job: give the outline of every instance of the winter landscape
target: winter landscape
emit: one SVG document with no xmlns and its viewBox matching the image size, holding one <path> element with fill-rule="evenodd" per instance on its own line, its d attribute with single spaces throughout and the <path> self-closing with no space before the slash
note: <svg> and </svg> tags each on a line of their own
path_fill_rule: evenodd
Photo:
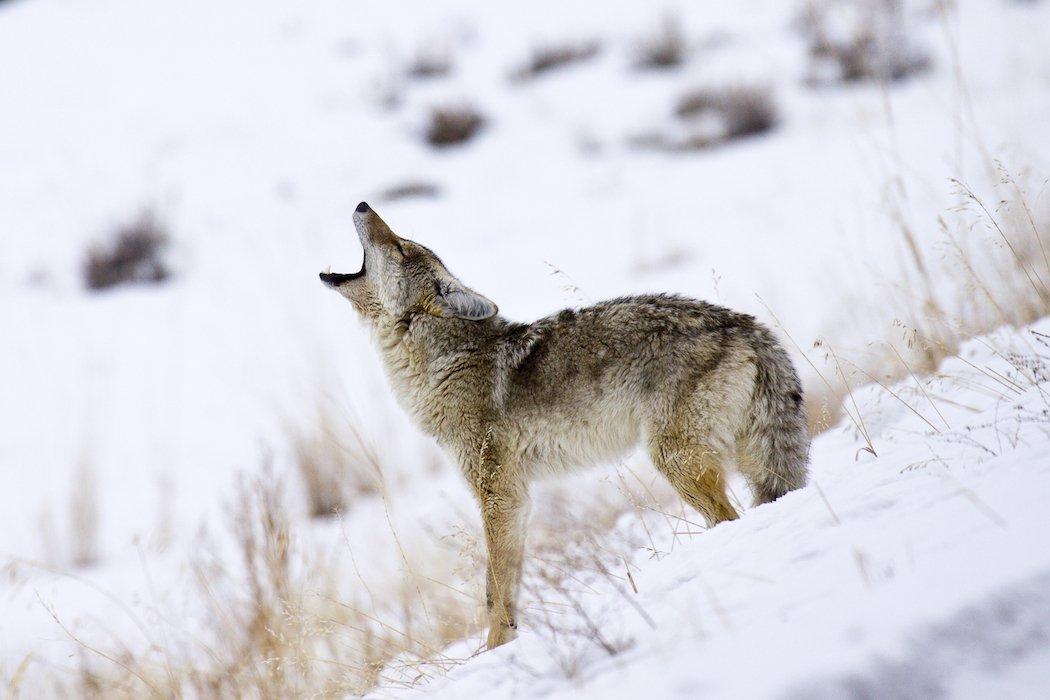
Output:
<svg viewBox="0 0 1050 700">
<path fill-rule="evenodd" d="M 1050 2 L 1012 0 L 756 0 L 734 3 L 457 2 L 0 0 L 0 697 L 380 697 L 1041 698 L 1050 695 L 1050 95 Z M 362 254 L 351 216 L 364 199 L 400 234 L 434 249 L 453 272 L 519 322 L 630 293 L 675 292 L 752 314 L 778 335 L 802 376 L 812 443 L 809 485 L 756 508 L 742 478 L 729 484 L 742 518 L 707 529 L 641 455 L 538 484 L 533 491 L 517 640 L 486 651 L 484 543 L 476 504 L 457 467 L 397 406 L 370 337 L 348 304 L 317 280 L 321 269 L 358 270 Z"/>
</svg>

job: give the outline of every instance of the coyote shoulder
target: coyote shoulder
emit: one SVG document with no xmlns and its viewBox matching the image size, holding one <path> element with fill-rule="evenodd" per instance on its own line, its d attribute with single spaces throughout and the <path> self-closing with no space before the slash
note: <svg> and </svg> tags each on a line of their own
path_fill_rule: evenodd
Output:
<svg viewBox="0 0 1050 700">
<path fill-rule="evenodd" d="M 347 298 L 372 329 L 390 382 L 401 406 L 458 462 L 481 507 L 488 552 L 487 593 L 490 649 L 512 638 L 516 627 L 515 602 L 521 567 L 529 482 L 537 476 L 614 459 L 643 444 L 657 469 L 710 526 L 739 517 L 726 495 L 724 467 L 732 462 L 748 481 L 757 503 L 765 503 L 805 484 L 809 446 L 800 382 L 790 359 L 771 332 L 752 317 L 700 301 L 664 294 L 617 298 L 577 310 L 566 310 L 532 323 L 513 323 L 498 316 L 496 305 L 455 278 L 431 250 L 397 235 L 363 202 L 353 216 L 365 253 L 359 273 L 321 273 L 321 280 Z"/>
</svg>

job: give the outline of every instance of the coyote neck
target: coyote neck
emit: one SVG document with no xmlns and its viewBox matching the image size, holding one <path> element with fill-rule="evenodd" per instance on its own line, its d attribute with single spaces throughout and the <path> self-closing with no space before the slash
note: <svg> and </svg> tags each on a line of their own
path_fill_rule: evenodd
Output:
<svg viewBox="0 0 1050 700">
<path fill-rule="evenodd" d="M 491 409 L 492 383 L 496 342 L 500 321 L 483 321 L 477 322 L 440 318 L 421 313 L 414 316 L 409 321 L 399 320 L 377 326 L 377 338 L 386 371 L 399 405 L 419 421 L 424 431 L 444 442 L 453 434 L 466 428 L 476 428 Z"/>
</svg>

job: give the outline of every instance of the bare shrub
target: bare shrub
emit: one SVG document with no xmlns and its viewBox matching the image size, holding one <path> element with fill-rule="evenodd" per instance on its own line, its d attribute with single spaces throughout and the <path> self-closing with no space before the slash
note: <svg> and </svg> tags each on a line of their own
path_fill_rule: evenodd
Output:
<svg viewBox="0 0 1050 700">
<path fill-rule="evenodd" d="M 587 41 L 571 42 L 539 46 L 533 49 L 529 58 L 523 65 L 510 75 L 513 82 L 526 82 L 558 69 L 594 58 L 600 51 L 600 43 L 596 40 L 585 40 Z"/>
<path fill-rule="evenodd" d="M 674 534 L 676 524 L 684 521 L 672 511 L 682 505 L 679 497 L 661 480 L 655 491 L 626 464 L 620 464 L 616 474 L 616 492 L 606 492 L 605 499 L 594 489 L 584 500 L 571 484 L 547 487 L 537 494 L 534 514 L 531 518 L 522 582 L 521 624 L 538 636 L 544 650 L 566 679 L 579 678 L 591 662 L 617 656 L 631 647 L 633 640 L 608 623 L 625 615 L 637 615 L 649 625 L 654 624 L 646 611 L 631 597 L 634 584 L 625 561 L 642 548 L 655 558 L 665 555 L 656 544 L 650 529 L 662 520 Z M 619 519 L 633 512 L 641 524 L 644 535 L 615 528 Z"/>
<path fill-rule="evenodd" d="M 583 557 L 549 564 L 539 563 L 523 583 L 523 587 L 530 597 L 540 601 L 527 615 L 529 627 L 539 634 L 546 652 L 556 664 L 565 679 L 576 679 L 581 675 L 590 657 L 596 653 L 603 656 L 614 657 L 630 648 L 634 640 L 606 632 L 597 612 L 591 611 L 589 603 L 596 598 L 594 589 L 571 579 L 581 572 L 605 571 L 605 581 L 622 590 L 596 555 L 589 558 Z"/>
<path fill-rule="evenodd" d="M 439 196 L 441 192 L 440 187 L 435 183 L 419 180 L 411 180 L 388 188 L 379 193 L 377 199 L 384 202 L 393 202 L 405 199 L 416 198 L 434 198 Z"/>
<path fill-rule="evenodd" d="M 640 41 L 636 49 L 635 66 L 640 69 L 654 69 L 659 70 L 677 67 L 685 61 L 688 53 L 687 43 L 676 18 L 668 16 L 664 19 L 658 32 Z"/>
<path fill-rule="evenodd" d="M 884 82 L 898 81 L 927 68 L 930 62 L 929 55 L 916 43 L 909 28 L 902 0 L 815 0 L 807 5 L 800 24 L 808 45 L 810 64 L 807 82 L 818 85 L 869 80 Z"/>
<path fill-rule="evenodd" d="M 452 107 L 436 107 L 431 110 L 425 133 L 425 139 L 427 143 L 436 148 L 442 148 L 463 143 L 473 138 L 486 122 L 483 116 L 474 108 L 468 105 L 463 105 Z"/>
<path fill-rule="evenodd" d="M 169 244 L 169 234 L 153 211 L 147 210 L 131 223 L 118 229 L 109 243 L 93 245 L 88 251 L 82 266 L 84 283 L 90 290 L 99 290 L 122 284 L 155 284 L 163 282 L 170 277 L 170 272 L 164 260 L 164 254 Z"/>
<path fill-rule="evenodd" d="M 377 455 L 353 423 L 338 418 L 327 404 L 318 402 L 315 423 L 306 429 L 289 428 L 294 463 L 305 488 L 311 517 L 330 517 L 344 511 L 354 499 L 377 495 L 382 489 L 383 473 Z"/>
</svg>

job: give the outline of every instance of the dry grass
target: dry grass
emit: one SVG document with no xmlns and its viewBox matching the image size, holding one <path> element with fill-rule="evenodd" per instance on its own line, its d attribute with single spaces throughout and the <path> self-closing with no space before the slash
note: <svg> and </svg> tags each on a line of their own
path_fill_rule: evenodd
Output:
<svg viewBox="0 0 1050 700">
<path fill-rule="evenodd" d="M 908 25 L 902 0 L 814 0 L 808 3 L 799 23 L 808 44 L 810 66 L 807 81 L 813 86 L 864 81 L 888 82 L 899 81 L 929 67 L 930 58 L 914 39 Z"/>
<path fill-rule="evenodd" d="M 1033 207 L 1028 196 L 1001 164 L 998 169 L 1002 178 L 991 193 L 994 205 L 963 182 L 953 181 L 959 203 L 948 218 L 939 220 L 942 235 L 941 256 L 935 257 L 917 245 L 906 226 L 902 228 L 910 263 L 896 290 L 901 325 L 910 353 L 920 371 L 933 371 L 943 358 L 954 354 L 962 340 L 987 333 L 1003 325 L 1021 326 L 1050 314 L 1050 260 L 1046 254 L 1050 244 L 1050 206 Z"/>
<path fill-rule="evenodd" d="M 1012 173 L 997 162 L 998 181 L 983 195 L 964 182 L 953 181 L 958 204 L 938 220 L 942 240 L 934 248 L 923 246 L 903 216 L 894 216 L 900 227 L 902 246 L 901 265 L 894 277 L 885 281 L 887 291 L 878 299 L 877 308 L 853 308 L 869 340 L 866 350 L 843 360 L 830 341 L 821 341 L 815 349 L 824 355 L 823 385 L 809 391 L 807 399 L 812 430 L 818 432 L 833 424 L 844 410 L 856 424 L 862 424 L 861 416 L 852 416 L 848 401 L 851 387 L 874 382 L 886 388 L 899 380 L 917 377 L 934 372 L 945 358 L 955 356 L 962 342 L 1004 326 L 1020 327 L 1050 314 L 1050 203 L 1026 190 Z M 894 319 L 892 328 L 873 332 L 866 318 L 885 317 L 888 308 Z"/>
<path fill-rule="evenodd" d="M 384 477 L 379 460 L 374 450 L 352 422 L 340 419 L 329 404 L 318 401 L 315 421 L 306 429 L 288 426 L 293 461 L 304 485 L 311 517 L 330 517 L 344 511 L 354 500 L 379 494 L 382 490 Z"/>
<path fill-rule="evenodd" d="M 50 670 L 25 685 L 37 689 L 47 686 L 64 695 L 125 698 L 156 697 L 227 698 L 339 697 L 361 694 L 377 686 L 411 687 L 462 662 L 442 653 L 450 642 L 480 633 L 479 593 L 429 579 L 406 557 L 407 572 L 393 585 L 377 591 L 359 576 L 359 590 L 347 600 L 349 581 L 339 578 L 330 562 L 305 547 L 283 501 L 283 483 L 267 470 L 258 478 L 242 481 L 232 512 L 229 533 L 236 557 L 202 546 L 193 566 L 203 612 L 192 631 L 161 615 L 158 624 L 169 628 L 141 652 L 116 642 L 116 651 L 96 645 L 67 626 L 51 606 L 47 609 L 78 650 L 78 666 L 70 676 Z M 459 543 L 435 543 L 435 556 L 446 557 Z M 22 668 L 7 685 L 16 688 L 27 672 Z"/>
<path fill-rule="evenodd" d="M 516 82 L 527 82 L 559 69 L 589 60 L 597 56 L 600 51 L 601 45 L 596 39 L 574 42 L 569 42 L 539 46 L 533 49 L 531 54 L 525 63 L 511 74 L 511 81 Z"/>
<path fill-rule="evenodd" d="M 99 645 L 64 623 L 54 608 L 47 608 L 78 651 L 72 674 L 32 667 L 15 673 L 9 686 L 30 694 L 46 686 L 56 694 L 122 698 L 157 697 L 342 697 L 384 688 L 410 688 L 449 671 L 482 648 L 484 559 L 480 534 L 472 525 L 407 551 L 388 514 L 395 545 L 391 554 L 402 559 L 401 575 L 380 585 L 354 560 L 352 575 L 308 546 L 287 508 L 285 484 L 266 468 L 259 477 L 242 480 L 232 505 L 226 549 L 204 540 L 191 566 L 199 597 L 199 620 L 173 620 L 161 613 L 149 630 L 149 644 L 141 650 L 118 642 Z M 632 599 L 634 586 L 622 562 L 636 550 L 651 543 L 650 524 L 635 534 L 613 539 L 607 536 L 620 517 L 634 510 L 644 520 L 674 528 L 682 519 L 666 506 L 668 488 L 654 494 L 653 485 L 626 466 L 583 500 L 575 487 L 555 484 L 539 495 L 529 535 L 523 619 L 549 641 L 549 651 L 570 677 L 594 654 L 617 655 L 630 646 L 631 640 L 607 629 L 594 595 L 596 582 L 618 591 L 617 605 L 625 602 L 645 620 L 649 615 Z M 447 652 L 450 643 L 466 640 L 454 657 Z M 663 555 L 652 545 L 653 556 Z"/>
<path fill-rule="evenodd" d="M 464 143 L 470 140 L 481 130 L 485 123 L 485 119 L 478 110 L 468 105 L 433 107 L 430 113 L 424 136 L 427 143 L 436 148 L 443 148 Z"/>
<path fill-rule="evenodd" d="M 155 284 L 163 282 L 170 277 L 170 272 L 164 260 L 164 255 L 169 243 L 169 234 L 154 212 L 147 210 L 131 223 L 121 227 L 115 232 L 112 241 L 94 245 L 88 251 L 83 261 L 82 272 L 86 288 L 93 290 L 100 290 L 123 284 Z"/>
</svg>

